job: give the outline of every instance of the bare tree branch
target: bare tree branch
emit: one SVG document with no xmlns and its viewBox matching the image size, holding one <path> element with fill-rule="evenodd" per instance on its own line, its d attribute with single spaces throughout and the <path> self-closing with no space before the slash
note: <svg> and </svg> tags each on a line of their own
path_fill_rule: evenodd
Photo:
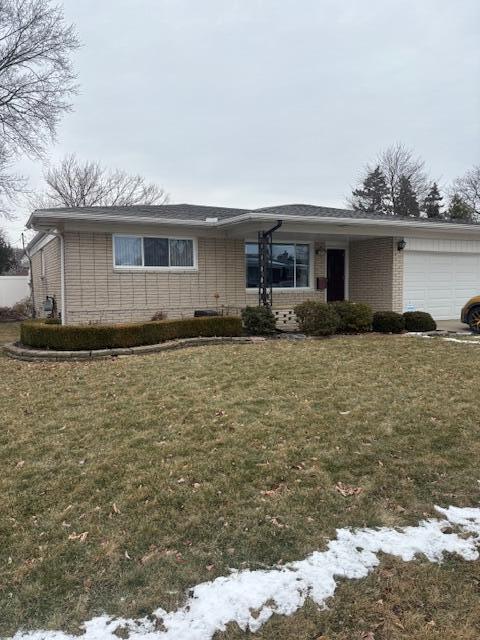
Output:
<svg viewBox="0 0 480 640">
<path fill-rule="evenodd" d="M 474 211 L 477 216 L 480 216 L 480 165 L 476 165 L 462 177 L 455 180 L 454 179 L 452 193 L 458 194 L 467 205 Z"/>
<path fill-rule="evenodd" d="M 0 215 L 8 219 L 12 219 L 11 210 L 12 204 L 16 204 L 19 200 L 20 196 L 26 192 L 26 178 L 15 174 L 12 167 L 13 161 L 12 154 L 8 152 L 4 144 L 0 141 Z"/>
<path fill-rule="evenodd" d="M 398 208 L 397 203 L 401 178 L 403 177 L 409 180 L 411 186 L 417 197 L 418 201 L 423 201 L 428 191 L 429 186 L 427 176 L 425 169 L 424 161 L 419 158 L 414 156 L 413 151 L 407 148 L 401 143 L 397 142 L 389 147 L 379 154 L 377 162 L 384 174 L 389 192 L 389 198 L 391 202 L 393 215 L 398 214 Z"/>
<path fill-rule="evenodd" d="M 72 108 L 69 99 L 76 91 L 75 78 L 69 56 L 79 45 L 74 28 L 65 24 L 62 8 L 51 4 L 50 0 L 0 0 L 0 134 L 2 142 L 2 157 L 7 159 L 7 165 L 3 161 L 0 181 L 0 196 L 4 204 L 12 190 L 16 191 L 20 183 L 16 178 L 5 173 L 6 167 L 18 154 L 25 153 L 31 157 L 41 157 L 48 142 L 54 140 L 57 126 L 61 116 Z"/>
<path fill-rule="evenodd" d="M 96 162 L 80 162 L 75 155 L 66 156 L 58 167 L 50 168 L 44 175 L 47 186 L 45 193 L 35 197 L 31 203 L 38 208 L 63 207 L 108 206 L 153 205 L 167 204 L 170 196 L 160 187 L 152 183 L 147 183 L 144 178 L 139 175 L 130 175 L 123 171 L 117 170 L 108 170 Z"/>
</svg>

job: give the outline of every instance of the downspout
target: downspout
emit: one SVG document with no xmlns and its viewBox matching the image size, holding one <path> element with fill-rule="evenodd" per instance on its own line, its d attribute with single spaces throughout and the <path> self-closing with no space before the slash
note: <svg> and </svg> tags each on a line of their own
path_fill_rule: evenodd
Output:
<svg viewBox="0 0 480 640">
<path fill-rule="evenodd" d="M 60 240 L 60 277 L 61 299 L 61 324 L 64 325 L 66 324 L 66 315 L 65 311 L 66 307 L 65 292 L 65 259 L 64 242 L 64 238 L 63 234 L 57 231 L 49 231 L 48 233 L 59 238 Z"/>
</svg>

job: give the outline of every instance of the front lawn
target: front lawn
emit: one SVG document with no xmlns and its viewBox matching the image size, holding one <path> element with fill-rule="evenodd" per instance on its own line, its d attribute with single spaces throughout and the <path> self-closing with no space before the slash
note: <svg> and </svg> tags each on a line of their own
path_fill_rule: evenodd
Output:
<svg viewBox="0 0 480 640">
<path fill-rule="evenodd" d="M 260 568 L 299 559 L 324 547 L 339 526 L 414 526 L 424 517 L 436 516 L 433 505 L 477 506 L 480 501 L 480 401 L 477 382 L 480 352 L 475 346 L 407 337 L 358 336 L 314 341 L 212 346 L 155 355 L 88 363 L 29 364 L 1 358 L 0 413 L 0 637 L 20 629 L 53 628 L 79 633 L 79 623 L 103 612 L 128 617 L 146 616 L 159 606 L 169 610 L 182 604 L 187 587 L 228 573 L 230 568 Z M 254 637 L 265 639 L 385 640 L 447 638 L 478 639 L 480 632 L 480 562 L 466 562 L 452 555 L 440 566 L 421 559 L 406 564 L 387 556 L 367 579 L 342 582 L 325 612 L 310 603 L 291 617 L 274 616 Z M 215 640 L 240 639 L 247 636 L 232 625 Z M 352 489 L 352 495 L 342 495 L 337 483 Z"/>
<path fill-rule="evenodd" d="M 7 343 L 15 342 L 19 339 L 20 329 L 20 322 L 0 322 L 0 346 Z"/>
</svg>

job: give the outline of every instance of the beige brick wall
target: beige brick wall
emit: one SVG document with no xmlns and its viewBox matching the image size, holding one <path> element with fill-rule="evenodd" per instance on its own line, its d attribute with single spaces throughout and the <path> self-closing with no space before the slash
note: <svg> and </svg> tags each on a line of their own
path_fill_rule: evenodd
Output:
<svg viewBox="0 0 480 640">
<path fill-rule="evenodd" d="M 257 305 L 257 293 L 247 293 L 245 286 L 245 264 L 244 243 L 242 239 L 198 238 L 198 271 L 164 272 L 119 271 L 113 269 L 112 244 L 112 234 L 106 233 L 66 232 L 65 239 L 66 323 L 105 322 L 118 322 L 150 319 L 156 311 L 165 311 L 170 318 L 192 315 L 195 309 L 224 307 L 231 313 L 237 313 L 248 304 Z M 314 298 L 324 300 L 324 292 L 315 290 L 300 292 L 280 292 L 274 290 L 274 308 L 289 308 L 306 299 Z M 313 254 L 313 288 L 317 277 L 324 275 L 325 254 Z"/>
<path fill-rule="evenodd" d="M 403 252 L 397 249 L 398 238 L 377 238 L 350 242 L 349 255 L 349 299 L 358 302 L 365 302 L 371 305 L 374 310 L 390 310 L 401 312 L 403 303 Z"/>
<path fill-rule="evenodd" d="M 60 258 L 60 239 L 56 236 L 46 245 L 32 256 L 32 278 L 34 297 L 34 303 L 36 311 L 38 317 L 44 317 L 45 315 L 43 308 L 47 296 L 54 296 L 57 304 L 57 311 L 61 312 L 61 281 Z M 42 275 L 42 258 L 44 265 L 44 275 Z"/>
</svg>

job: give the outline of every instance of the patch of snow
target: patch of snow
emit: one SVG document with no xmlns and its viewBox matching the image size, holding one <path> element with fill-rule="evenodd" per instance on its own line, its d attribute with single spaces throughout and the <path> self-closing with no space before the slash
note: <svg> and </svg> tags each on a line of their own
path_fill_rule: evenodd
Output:
<svg viewBox="0 0 480 640">
<path fill-rule="evenodd" d="M 456 338 L 453 338 L 445 337 L 441 339 L 445 341 L 452 342 L 466 344 L 473 344 L 480 345 L 480 341 L 477 339 L 468 339 L 464 340 Z"/>
<path fill-rule="evenodd" d="M 136 620 L 113 618 L 105 615 L 91 619 L 83 625 L 85 633 L 81 636 L 81 640 L 118 640 L 115 630 L 122 628 L 128 630 L 131 640 L 211 640 L 217 631 L 224 631 L 228 623 L 236 623 L 243 631 L 257 632 L 273 614 L 292 615 L 310 598 L 321 607 L 325 607 L 327 599 L 334 595 L 338 578 L 357 579 L 365 577 L 380 563 L 379 552 L 390 554 L 408 562 L 423 554 L 430 562 L 441 563 L 444 553 L 455 553 L 469 562 L 479 559 L 480 531 L 480 508 L 460 508 L 452 507 L 435 509 L 445 518 L 424 520 L 417 525 L 398 529 L 387 528 L 354 530 L 346 528 L 337 530 L 337 537 L 329 542 L 326 550 L 312 553 L 305 559 L 267 570 L 232 571 L 230 575 L 200 584 L 191 589 L 185 605 L 171 613 L 158 608 L 153 614 L 158 624 L 147 618 Z M 77 640 L 77 637 L 58 631 L 18 631 L 13 640 Z M 457 527 L 462 535 L 451 531 L 452 527 Z"/>
<path fill-rule="evenodd" d="M 450 342 L 465 344 L 471 344 L 480 345 L 480 337 L 475 339 L 476 338 L 470 339 L 462 339 L 450 337 L 445 337 L 428 335 L 421 332 L 409 332 L 405 334 L 408 337 L 418 337 L 422 338 L 440 340 Z"/>
</svg>

